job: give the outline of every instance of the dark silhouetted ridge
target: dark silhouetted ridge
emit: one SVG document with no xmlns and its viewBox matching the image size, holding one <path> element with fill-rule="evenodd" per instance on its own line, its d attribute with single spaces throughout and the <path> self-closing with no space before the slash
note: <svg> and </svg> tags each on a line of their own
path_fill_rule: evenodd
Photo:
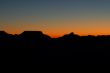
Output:
<svg viewBox="0 0 110 73">
<path fill-rule="evenodd" d="M 4 31 L 0 31 L 0 37 L 4 37 L 10 35 Z"/>
<path fill-rule="evenodd" d="M 24 31 L 23 33 L 16 35 L 12 35 L 7 33 L 3 31 L 0 31 L 0 48 L 4 59 L 1 60 L 6 60 L 2 62 L 9 62 L 13 63 L 13 61 L 17 63 L 27 63 L 25 62 L 36 64 L 62 64 L 60 63 L 67 64 L 73 64 L 77 63 L 78 64 L 82 63 L 84 64 L 88 63 L 91 64 L 95 63 L 106 64 L 110 63 L 110 61 L 106 59 L 106 57 L 110 58 L 110 35 L 103 35 L 95 36 L 91 35 L 85 36 L 79 36 L 79 35 L 72 32 L 73 33 L 65 34 L 64 36 L 57 38 L 52 38 L 49 36 L 45 34 L 40 31 Z M 31 60 L 30 62 L 28 61 Z"/>
<path fill-rule="evenodd" d="M 44 34 L 40 31 L 24 31 L 24 32 L 20 34 L 22 35 L 28 35 L 26 36 L 37 34 L 43 35 L 41 34 Z"/>
<path fill-rule="evenodd" d="M 34 37 L 35 38 L 39 38 L 37 37 L 41 38 L 46 37 L 51 38 L 49 36 L 44 34 L 40 31 L 25 31 L 19 35 L 22 36 L 33 38 Z"/>
<path fill-rule="evenodd" d="M 60 38 L 62 38 L 67 39 L 65 38 L 69 39 L 73 39 L 79 37 L 79 35 L 78 35 L 73 32 L 70 33 L 65 35 Z"/>
</svg>

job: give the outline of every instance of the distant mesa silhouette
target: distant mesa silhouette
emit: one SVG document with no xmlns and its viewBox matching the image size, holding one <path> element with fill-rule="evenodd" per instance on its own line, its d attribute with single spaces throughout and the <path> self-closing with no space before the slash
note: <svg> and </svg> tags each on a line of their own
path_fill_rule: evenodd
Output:
<svg viewBox="0 0 110 73">
<path fill-rule="evenodd" d="M 0 31 L 0 35 L 6 35 L 9 34 L 4 31 Z"/>
<path fill-rule="evenodd" d="M 65 35 L 59 38 L 68 39 L 74 39 L 80 37 L 79 35 L 74 33 L 75 32 L 71 32 L 71 33 Z"/>
<path fill-rule="evenodd" d="M 5 38 L 11 35 L 12 34 L 9 34 L 4 31 L 0 31 L 0 38 Z"/>
<path fill-rule="evenodd" d="M 45 34 L 44 34 L 40 31 L 25 31 L 19 35 L 21 37 L 27 40 L 32 40 L 37 42 L 38 41 L 43 40 L 41 41 L 46 41 L 50 39 L 51 39 L 51 37 Z"/>
<path fill-rule="evenodd" d="M 40 34 L 44 34 L 40 31 L 25 31 L 22 33 L 20 34 L 29 35 L 38 34 L 42 35 Z"/>
<path fill-rule="evenodd" d="M 81 36 L 72 32 L 61 37 L 57 38 L 52 38 L 49 36 L 45 34 L 40 31 L 25 31 L 20 34 L 14 35 L 9 34 L 4 31 L 0 31 L 0 49 L 3 49 L 4 51 L 3 56 L 5 53 L 6 57 L 9 56 L 9 59 L 5 61 L 11 60 L 10 59 L 11 56 L 13 59 L 17 58 L 22 61 L 26 56 L 26 54 L 29 58 L 29 55 L 27 55 L 28 53 L 32 57 L 33 63 L 66 63 L 79 63 L 83 62 L 82 59 L 83 59 L 86 64 L 87 60 L 88 62 L 93 62 L 92 60 L 96 61 L 96 58 L 108 56 L 110 56 L 110 37 L 109 35 L 95 36 L 91 35 L 85 36 Z M 63 58 L 65 59 L 61 59 L 61 56 L 65 57 Z M 89 57 L 91 61 L 89 61 L 88 60 Z M 99 61 L 97 60 L 98 64 L 100 60 Z M 68 57 L 66 56 L 70 56 L 70 58 Z M 27 61 L 29 60 L 25 60 L 25 62 Z M 110 61 L 107 62 L 110 63 Z M 85 56 L 85 60 L 84 58 Z M 53 61 L 52 59 L 53 57 Z M 18 63 L 17 61 L 16 63 Z M 75 61 L 76 60 L 78 61 Z"/>
</svg>

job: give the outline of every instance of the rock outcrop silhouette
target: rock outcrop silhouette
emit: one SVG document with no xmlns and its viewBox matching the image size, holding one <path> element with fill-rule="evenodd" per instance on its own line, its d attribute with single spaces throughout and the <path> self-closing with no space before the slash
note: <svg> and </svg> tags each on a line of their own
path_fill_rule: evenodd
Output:
<svg viewBox="0 0 110 73">
<path fill-rule="evenodd" d="M 105 59 L 106 57 L 110 57 L 110 36 L 108 35 L 101 35 L 95 36 L 91 35 L 85 36 L 80 36 L 76 34 L 73 33 L 67 34 L 61 37 L 57 38 L 52 38 L 49 36 L 45 34 L 44 34 L 40 31 L 24 31 L 24 32 L 20 34 L 14 35 L 9 34 L 3 31 L 0 31 L 0 46 L 1 52 L 2 52 L 4 56 L 3 57 L 5 61 L 3 62 L 7 62 L 26 63 L 26 62 L 36 64 L 51 64 L 49 63 L 56 64 L 62 64 L 60 63 L 67 64 L 65 63 L 69 64 L 92 63 L 99 63 L 103 64 L 107 63 L 108 65 L 109 61 L 110 60 Z M 32 61 L 29 61 L 30 60 Z"/>
</svg>

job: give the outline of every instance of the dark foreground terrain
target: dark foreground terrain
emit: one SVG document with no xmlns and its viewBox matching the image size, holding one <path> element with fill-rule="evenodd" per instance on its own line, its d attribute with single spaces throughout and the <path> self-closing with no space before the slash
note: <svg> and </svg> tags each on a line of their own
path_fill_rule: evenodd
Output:
<svg viewBox="0 0 110 73">
<path fill-rule="evenodd" d="M 25 31 L 22 33 L 18 35 L 13 35 L 5 33 L 7 32 L 1 31 L 0 32 L 0 44 L 1 60 L 2 62 L 0 63 L 9 64 L 7 63 L 17 64 L 21 63 L 32 64 L 109 64 L 110 62 L 109 57 L 110 59 L 110 36 L 108 35 L 94 36 L 90 35 L 86 36 L 80 36 L 76 34 L 73 33 L 67 34 L 61 37 L 57 38 L 52 38 L 47 35 L 44 34 L 40 31 Z"/>
</svg>

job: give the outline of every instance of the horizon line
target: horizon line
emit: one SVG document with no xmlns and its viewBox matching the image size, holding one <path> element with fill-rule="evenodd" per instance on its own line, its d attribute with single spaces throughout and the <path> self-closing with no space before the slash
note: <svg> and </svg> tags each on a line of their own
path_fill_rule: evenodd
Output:
<svg viewBox="0 0 110 73">
<path fill-rule="evenodd" d="M 88 35 L 84 34 L 86 35 L 81 35 L 74 32 L 67 33 L 63 35 L 59 36 L 52 36 L 43 32 L 44 31 L 39 31 L 27 30 L 20 33 L 16 33 L 12 34 L 14 33 L 9 33 L 3 30 L 0 30 L 0 32 L 3 32 L 7 34 L 14 35 L 19 35 L 23 33 L 24 32 L 29 32 L 27 31 L 36 32 L 40 32 L 46 35 L 47 35 L 52 38 L 57 38 L 61 37 L 65 35 L 71 34 L 72 33 L 79 36 L 110 36 L 110 34 L 99 34 L 95 35 L 87 34 Z"/>
</svg>

